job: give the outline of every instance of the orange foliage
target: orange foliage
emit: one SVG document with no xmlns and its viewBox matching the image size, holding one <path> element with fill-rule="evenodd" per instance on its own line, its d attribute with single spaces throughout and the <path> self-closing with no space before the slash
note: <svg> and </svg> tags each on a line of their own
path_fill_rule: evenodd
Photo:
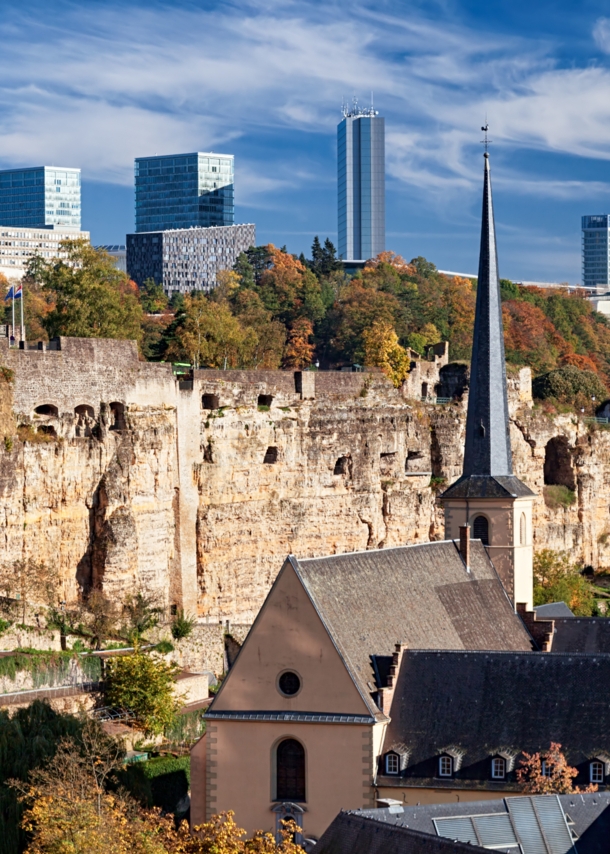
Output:
<svg viewBox="0 0 610 854">
<path fill-rule="evenodd" d="M 549 749 L 541 753 L 529 754 L 525 752 L 516 773 L 517 779 L 524 792 L 531 794 L 544 794 L 581 792 L 594 792 L 598 789 L 597 785 L 590 785 L 585 789 L 573 788 L 573 780 L 578 774 L 578 770 L 568 765 L 567 761 L 561 750 L 561 744 L 551 742 Z"/>
<path fill-rule="evenodd" d="M 307 318 L 300 318 L 295 321 L 290 331 L 284 354 L 283 365 L 286 368 L 300 370 L 312 364 L 314 353 L 314 346 L 310 341 L 313 335 L 313 325 Z"/>
</svg>

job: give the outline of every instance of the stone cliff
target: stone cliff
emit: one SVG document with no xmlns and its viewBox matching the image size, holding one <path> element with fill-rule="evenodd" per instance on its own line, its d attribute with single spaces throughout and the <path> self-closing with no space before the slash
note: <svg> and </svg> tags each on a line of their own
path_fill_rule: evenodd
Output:
<svg viewBox="0 0 610 854">
<path fill-rule="evenodd" d="M 244 622 L 253 619 L 285 555 L 291 551 L 302 557 L 441 539 L 444 524 L 436 493 L 460 474 L 466 399 L 443 405 L 407 399 L 378 373 L 196 371 L 191 378 L 174 378 L 171 366 L 140 363 L 130 342 L 60 339 L 46 351 L 0 348 L 0 364 L 15 372 L 13 378 L 0 377 L 0 491 L 2 499 L 0 559 L 5 565 L 32 555 L 54 565 L 66 599 L 77 597 L 79 589 L 99 585 L 116 597 L 140 587 L 159 592 L 167 606 L 177 605 L 214 623 L 227 618 Z M 530 403 L 527 370 L 511 378 L 511 431 L 516 474 L 539 494 L 535 506 L 535 546 L 563 549 L 596 568 L 610 568 L 610 431 L 569 415 L 550 417 Z M 576 493 L 572 506 L 546 506 L 544 483 L 564 485 Z"/>
</svg>

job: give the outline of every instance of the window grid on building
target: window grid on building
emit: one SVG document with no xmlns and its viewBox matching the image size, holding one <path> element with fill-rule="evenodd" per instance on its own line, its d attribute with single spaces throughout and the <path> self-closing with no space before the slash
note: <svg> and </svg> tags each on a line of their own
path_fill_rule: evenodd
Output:
<svg viewBox="0 0 610 854">
<path fill-rule="evenodd" d="M 386 773 L 395 775 L 399 774 L 400 768 L 400 758 L 397 754 L 393 753 L 386 754 Z"/>
<path fill-rule="evenodd" d="M 448 777 L 452 776 L 453 770 L 453 761 L 452 757 L 448 756 L 440 756 L 439 759 L 439 764 L 438 771 L 440 777 Z"/>
<path fill-rule="evenodd" d="M 492 779 L 504 779 L 506 771 L 506 764 L 504 759 L 500 757 L 496 757 L 492 759 Z"/>
<path fill-rule="evenodd" d="M 26 169 L 4 170 L 0 171 L 0 224 L 13 227 L 36 228 L 50 228 L 58 227 L 80 231 L 81 226 L 81 180 L 80 169 L 53 167 L 36 167 Z"/>
<path fill-rule="evenodd" d="M 599 761 L 594 761 L 590 763 L 590 783 L 601 784 L 604 782 L 604 766 L 603 762 Z"/>
</svg>

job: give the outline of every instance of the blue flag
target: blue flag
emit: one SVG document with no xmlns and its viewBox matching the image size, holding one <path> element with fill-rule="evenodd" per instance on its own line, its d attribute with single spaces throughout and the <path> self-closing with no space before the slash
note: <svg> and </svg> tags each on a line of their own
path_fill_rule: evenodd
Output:
<svg viewBox="0 0 610 854">
<path fill-rule="evenodd" d="M 7 301 L 14 298 L 14 286 L 11 286 L 8 291 L 3 301 Z"/>
</svg>

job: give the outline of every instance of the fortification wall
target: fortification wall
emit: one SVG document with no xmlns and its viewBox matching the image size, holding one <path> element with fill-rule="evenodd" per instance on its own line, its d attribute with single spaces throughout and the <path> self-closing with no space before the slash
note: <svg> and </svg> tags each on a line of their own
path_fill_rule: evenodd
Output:
<svg viewBox="0 0 610 854">
<path fill-rule="evenodd" d="M 255 616 L 287 552 L 303 557 L 426 541 L 443 537 L 443 519 L 437 492 L 460 474 L 467 396 L 442 407 L 405 399 L 380 373 L 196 371 L 192 379 L 176 380 L 170 366 L 139 363 L 135 347 L 127 342 L 61 340 L 59 351 L 0 351 L 0 364 L 14 370 L 14 381 L 1 389 L 0 406 L 12 407 L 15 419 L 0 447 L 0 561 L 7 566 L 30 555 L 50 561 L 57 572 L 65 599 L 74 599 L 82 588 L 97 584 L 117 598 L 140 587 L 211 622 L 229 619 L 247 623 Z M 610 431 L 590 427 L 574 416 L 549 417 L 532 407 L 529 372 L 522 370 L 509 379 L 511 430 L 516 474 L 540 494 L 535 505 L 535 546 L 565 549 L 593 566 L 610 567 Z M 573 505 L 548 507 L 542 494 L 547 443 L 565 436 L 566 457 L 577 497 Z M 94 411 L 90 422 L 79 421 L 73 410 L 84 403 Z M 58 414 L 34 415 L 40 404 L 55 406 Z M 114 402 L 124 406 L 119 415 L 109 406 Z"/>
</svg>

